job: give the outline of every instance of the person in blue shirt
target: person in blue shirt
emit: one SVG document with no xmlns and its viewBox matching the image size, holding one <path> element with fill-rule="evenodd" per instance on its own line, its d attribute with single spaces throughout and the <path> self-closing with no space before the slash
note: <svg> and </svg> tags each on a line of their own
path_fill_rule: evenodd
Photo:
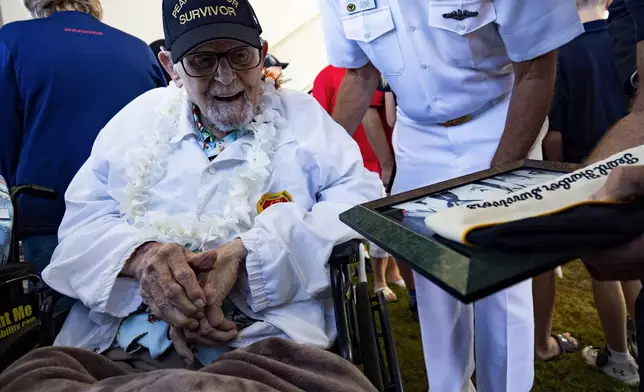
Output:
<svg viewBox="0 0 644 392">
<path fill-rule="evenodd" d="M 25 5 L 35 19 L 7 24 L 0 29 L 0 171 L 10 187 L 22 184 L 35 184 L 55 189 L 59 193 L 55 201 L 41 200 L 24 196 L 19 203 L 20 217 L 18 236 L 23 242 L 25 260 L 35 264 L 39 273 L 47 265 L 57 244 L 57 230 L 65 211 L 64 194 L 72 178 L 88 157 L 97 134 L 112 117 L 135 98 L 149 90 L 166 85 L 164 75 L 150 48 L 142 41 L 101 22 L 102 6 L 100 0 L 24 0 Z"/>
<path fill-rule="evenodd" d="M 576 0 L 581 20 L 584 24 L 585 33 L 560 48 L 558 55 L 557 78 L 554 101 L 549 117 L 549 131 L 544 142 L 544 154 L 547 160 L 581 163 L 592 151 L 606 132 L 627 113 L 624 98 L 624 84 L 620 78 L 611 35 L 604 15 L 610 4 L 611 0 Z M 629 354 L 627 339 L 627 309 L 633 314 L 637 293 L 641 287 L 638 282 L 605 282 L 593 281 L 593 293 L 598 313 L 602 322 L 607 343 L 605 348 L 586 347 L 581 352 L 587 362 L 626 384 L 635 385 L 639 382 L 638 368 L 635 359 Z M 546 360 L 556 353 L 575 351 L 578 347 L 577 342 L 568 334 L 550 336 L 555 294 L 554 274 L 550 272 L 535 279 L 534 290 L 537 358 Z M 552 339 L 556 340 L 557 345 L 552 344 Z"/>
<path fill-rule="evenodd" d="M 623 100 L 623 89 L 619 77 L 610 34 L 603 16 L 608 0 L 577 0 L 581 18 L 584 23 L 585 33 L 559 49 L 557 76 L 554 102 L 549 116 L 550 124 L 549 131 L 544 148 L 547 159 L 552 160 L 579 163 L 590 153 L 606 131 L 624 116 L 626 112 Z"/>
<path fill-rule="evenodd" d="M 582 258 L 593 278 L 602 281 L 610 281 L 632 279 L 644 279 L 644 234 L 628 244 L 588 255 Z M 638 146 L 644 145 L 644 133 L 642 129 L 644 122 L 644 96 L 636 91 L 633 104 L 630 113 L 611 129 L 603 138 L 584 163 L 589 164 L 598 162 L 619 152 Z M 594 197 L 598 200 L 627 200 L 644 197 L 644 171 L 640 165 L 628 170 L 616 170 L 611 173 L 603 189 Z M 634 24 L 635 30 L 637 73 L 643 72 L 644 64 L 644 0 L 624 0 L 625 4 Z M 644 291 L 641 291 L 635 305 L 635 312 L 636 336 L 644 336 Z M 644 378 L 644 366 L 642 366 L 642 353 L 638 357 L 639 363 L 640 379 Z M 638 353 L 644 352 L 644 339 L 637 339 Z M 644 392 L 644 383 L 639 383 L 639 391 Z M 630 34 L 626 34 L 625 38 L 630 41 Z"/>
</svg>

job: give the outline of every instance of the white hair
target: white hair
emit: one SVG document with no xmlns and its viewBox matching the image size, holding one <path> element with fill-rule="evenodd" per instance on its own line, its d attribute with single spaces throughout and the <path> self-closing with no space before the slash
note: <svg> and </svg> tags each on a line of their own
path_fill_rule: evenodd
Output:
<svg viewBox="0 0 644 392">
<path fill-rule="evenodd" d="M 100 0 L 22 0 L 25 6 L 34 18 L 45 18 L 58 11 L 73 10 L 84 12 L 93 16 L 100 20 L 103 16 L 103 8 Z"/>
</svg>

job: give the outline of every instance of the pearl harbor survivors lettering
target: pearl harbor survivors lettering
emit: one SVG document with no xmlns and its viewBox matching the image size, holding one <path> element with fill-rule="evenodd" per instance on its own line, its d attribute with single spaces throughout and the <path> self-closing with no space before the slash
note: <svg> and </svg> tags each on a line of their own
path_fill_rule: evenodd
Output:
<svg viewBox="0 0 644 392">
<path fill-rule="evenodd" d="M 470 204 L 466 206 L 470 210 L 498 207 L 508 207 L 515 203 L 533 199 L 538 200 L 543 199 L 542 193 L 556 191 L 561 189 L 568 190 L 577 182 L 587 180 L 593 180 L 607 176 L 614 169 L 619 166 L 636 164 L 641 160 L 628 153 L 618 158 L 562 177 L 558 180 L 545 184 L 525 192 L 516 192 L 501 200 Z"/>
</svg>

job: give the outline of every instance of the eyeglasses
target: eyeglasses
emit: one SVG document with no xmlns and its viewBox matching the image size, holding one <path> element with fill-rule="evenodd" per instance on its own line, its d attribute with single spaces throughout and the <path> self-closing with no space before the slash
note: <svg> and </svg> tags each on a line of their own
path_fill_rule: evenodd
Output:
<svg viewBox="0 0 644 392">
<path fill-rule="evenodd" d="M 249 46 L 242 46 L 233 48 L 221 53 L 206 51 L 190 53 L 183 58 L 181 62 L 185 72 L 190 76 L 196 78 L 210 76 L 217 72 L 220 63 L 220 59 L 225 58 L 230 66 L 235 70 L 242 71 L 248 70 L 259 66 L 261 62 L 261 53 L 259 49 Z"/>
</svg>

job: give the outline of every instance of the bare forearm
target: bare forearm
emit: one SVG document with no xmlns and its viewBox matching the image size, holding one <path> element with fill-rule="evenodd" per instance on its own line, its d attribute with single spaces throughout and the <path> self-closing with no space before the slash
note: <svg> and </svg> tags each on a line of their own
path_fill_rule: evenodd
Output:
<svg viewBox="0 0 644 392">
<path fill-rule="evenodd" d="M 590 164 L 598 162 L 622 151 L 644 144 L 644 111 L 641 110 L 632 112 L 615 125 L 604 137 L 595 149 L 587 159 L 585 163 Z"/>
<path fill-rule="evenodd" d="M 389 146 L 386 135 L 380 115 L 376 109 L 369 107 L 362 121 L 367 138 L 379 161 L 382 166 L 393 164 L 393 155 Z"/>
<path fill-rule="evenodd" d="M 394 127 L 396 122 L 396 102 L 393 93 L 387 92 L 385 95 L 385 106 L 387 122 L 390 127 Z"/>
<path fill-rule="evenodd" d="M 363 67 L 355 70 L 351 69 L 347 71 L 339 90 L 336 100 L 336 104 L 332 116 L 335 121 L 345 128 L 350 135 L 353 135 L 369 107 L 378 85 L 380 76 L 378 71 L 370 62 Z"/>
<path fill-rule="evenodd" d="M 564 162 L 563 143 L 562 135 L 560 131 L 549 131 L 546 136 L 543 142 L 543 148 L 544 158 L 549 161 L 560 162 Z"/>
<path fill-rule="evenodd" d="M 590 164 L 600 161 L 624 150 L 639 146 L 644 144 L 644 96 L 638 93 L 632 108 L 631 112 L 606 133 L 598 145 L 587 159 L 585 163 Z M 637 57 L 638 71 L 641 76 L 644 72 L 644 41 L 637 43 Z"/>
<path fill-rule="evenodd" d="M 533 60 L 514 64 L 515 74 L 515 82 L 503 135 L 492 162 L 492 166 L 498 165 L 526 158 L 530 151 L 542 128 L 549 111 L 552 101 L 556 72 L 556 52 L 551 52 Z"/>
</svg>

